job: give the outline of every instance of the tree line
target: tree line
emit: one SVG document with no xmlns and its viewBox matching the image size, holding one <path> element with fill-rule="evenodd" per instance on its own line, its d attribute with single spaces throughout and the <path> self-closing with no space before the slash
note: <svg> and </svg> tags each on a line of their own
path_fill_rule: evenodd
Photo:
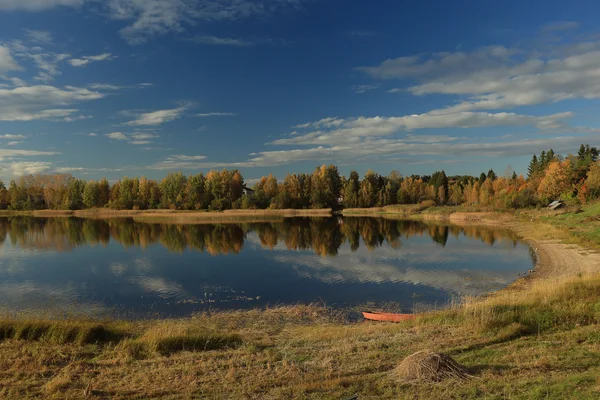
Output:
<svg viewBox="0 0 600 400">
<path fill-rule="evenodd" d="M 360 208 L 379 207 L 397 204 L 415 204 L 428 201 L 433 204 L 474 205 L 502 208 L 519 208 L 546 204 L 555 199 L 571 200 L 582 203 L 600 197 L 600 175 L 599 152 L 597 148 L 582 144 L 576 154 L 558 155 L 552 149 L 533 155 L 526 177 L 517 174 L 509 167 L 501 177 L 491 170 L 478 176 L 447 176 L 443 170 L 426 176 L 414 175 L 405 177 L 395 170 L 385 177 L 369 170 L 361 179 L 356 171 L 351 171 L 348 177 L 342 176 L 335 165 L 317 167 L 312 174 L 288 174 L 283 181 L 278 181 L 272 174 L 262 178 L 249 190 L 239 170 L 210 171 L 205 175 L 201 173 L 187 176 L 180 172 L 170 173 L 160 181 L 144 178 L 124 178 L 111 185 L 106 179 L 85 181 L 68 174 L 44 175 L 28 175 L 9 182 L 8 187 L 0 180 L 0 209 L 19 210 L 75 210 L 97 208 L 132 210 L 159 209 L 220 211 L 230 209 L 257 209 Z"/>
</svg>

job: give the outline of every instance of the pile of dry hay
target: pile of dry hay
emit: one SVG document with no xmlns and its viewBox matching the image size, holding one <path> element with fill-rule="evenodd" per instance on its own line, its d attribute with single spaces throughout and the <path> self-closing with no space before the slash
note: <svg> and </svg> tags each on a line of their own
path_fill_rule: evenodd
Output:
<svg viewBox="0 0 600 400">
<path fill-rule="evenodd" d="M 414 383 L 419 382 L 428 383 L 439 382 L 446 379 L 463 380 L 473 376 L 468 374 L 466 368 L 460 365 L 450 357 L 440 353 L 436 353 L 429 350 L 423 350 L 415 353 L 405 358 L 397 368 L 392 372 L 396 377 L 407 383 Z"/>
</svg>

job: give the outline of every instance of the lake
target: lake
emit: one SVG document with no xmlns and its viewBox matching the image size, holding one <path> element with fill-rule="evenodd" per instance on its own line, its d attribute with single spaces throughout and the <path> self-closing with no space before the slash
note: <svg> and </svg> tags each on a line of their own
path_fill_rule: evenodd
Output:
<svg viewBox="0 0 600 400">
<path fill-rule="evenodd" d="M 117 316 L 126 318 L 183 316 L 207 309 L 234 309 L 260 307 L 268 305 L 318 302 L 334 307 L 392 308 L 408 312 L 440 308 L 465 295 L 479 295 L 501 289 L 532 267 L 534 255 L 528 246 L 507 230 L 473 226 L 463 227 L 434 223 L 376 218 L 335 217 L 331 218 L 291 218 L 274 222 L 229 224 L 197 224 L 183 225 L 136 222 L 132 219 L 106 219 L 10 217 L 0 219 L 0 304 L 4 310 L 46 310 L 102 316 Z"/>
</svg>

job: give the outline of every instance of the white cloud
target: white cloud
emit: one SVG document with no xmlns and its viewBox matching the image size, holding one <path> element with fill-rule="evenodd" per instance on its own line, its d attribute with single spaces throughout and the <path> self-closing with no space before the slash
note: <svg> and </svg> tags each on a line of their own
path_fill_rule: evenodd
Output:
<svg viewBox="0 0 600 400">
<path fill-rule="evenodd" d="M 201 22 L 228 21 L 247 19 L 253 17 L 263 17 L 275 14 L 282 9 L 293 9 L 300 8 L 303 0 L 106 0 L 102 1 L 92 0 L 0 0 L 0 11 L 12 11 L 16 10 L 35 11 L 41 11 L 60 6 L 79 7 L 87 3 L 99 8 L 112 19 L 123 21 L 130 24 L 120 31 L 123 38 L 131 44 L 140 44 L 151 38 L 168 33 L 185 31 L 186 27 L 195 25 Z M 244 45 L 251 42 L 237 39 L 221 38 L 214 36 L 203 36 L 199 38 L 208 44 L 229 45 Z"/>
<path fill-rule="evenodd" d="M 27 113 L 21 113 L 20 111 L 16 113 L 0 114 L 0 121 L 21 121 L 44 120 L 55 120 L 55 121 L 68 119 L 70 115 L 80 111 L 76 109 L 49 109 L 47 110 L 41 110 L 37 112 Z"/>
<path fill-rule="evenodd" d="M 9 164 L 10 169 L 13 176 L 19 176 L 33 174 L 38 174 L 47 171 L 51 169 L 51 163 L 47 162 L 39 162 L 41 161 L 33 162 L 29 162 L 24 161 L 20 162 L 14 162 Z"/>
<path fill-rule="evenodd" d="M 59 6 L 70 6 L 68 7 L 81 6 L 84 2 L 84 0 L 2 0 L 0 3 L 0 10 L 10 11 L 15 10 L 36 11 L 40 11 L 53 8 Z"/>
<path fill-rule="evenodd" d="M 92 56 L 86 56 L 79 58 L 74 58 L 67 61 L 74 67 L 82 67 L 87 65 L 92 62 L 101 61 L 111 60 L 117 58 L 110 53 L 103 53 L 103 54 Z"/>
<path fill-rule="evenodd" d="M 91 89 L 100 90 L 111 90 L 113 91 L 127 89 L 141 89 L 153 86 L 153 84 L 149 83 L 142 83 L 131 85 L 117 85 L 102 83 L 94 83 L 87 86 Z"/>
<path fill-rule="evenodd" d="M 463 76 L 485 68 L 504 67 L 513 55 L 520 54 L 520 50 L 507 48 L 503 46 L 489 46 L 471 53 L 459 52 L 445 52 L 435 53 L 428 56 L 424 55 L 408 56 L 385 60 L 380 65 L 373 67 L 358 67 L 357 70 L 379 79 L 390 79 L 409 78 L 458 74 Z"/>
<path fill-rule="evenodd" d="M 580 24 L 578 22 L 574 21 L 562 21 L 553 23 L 547 25 L 542 28 L 542 31 L 547 32 L 553 32 L 571 30 L 579 28 Z"/>
<path fill-rule="evenodd" d="M 35 79 L 44 82 L 49 82 L 55 79 L 53 78 L 62 74 L 57 65 L 71 56 L 68 54 L 44 53 L 24 53 L 20 56 L 31 58 L 41 71 Z"/>
<path fill-rule="evenodd" d="M 182 155 L 173 155 L 167 160 L 172 160 L 177 161 L 175 160 L 182 161 L 196 161 L 203 160 L 207 158 L 206 156 L 198 155 L 194 156 Z"/>
<path fill-rule="evenodd" d="M 112 18 L 122 20 L 134 20 L 132 24 L 121 30 L 122 36 L 131 44 L 137 44 L 145 42 L 148 38 L 174 31 L 182 31 L 184 20 L 190 20 L 193 9 L 192 3 L 185 2 L 180 0 L 109 0 L 108 5 Z"/>
<path fill-rule="evenodd" d="M 235 116 L 236 114 L 237 113 L 225 112 L 213 112 L 209 113 L 200 113 L 195 115 L 198 117 L 203 117 L 222 116 Z"/>
<path fill-rule="evenodd" d="M 0 163 L 0 170 L 13 176 L 19 176 L 39 173 L 47 171 L 51 168 L 51 163 L 46 161 L 23 161 L 19 160 L 16 161 Z M 24 157 L 29 157 L 50 156 L 60 154 L 56 152 L 13 149 L 0 149 L 0 159 L 21 159 Z"/>
<path fill-rule="evenodd" d="M 12 56 L 9 48 L 5 46 L 0 46 L 0 74 L 3 74 L 7 72 L 17 70 L 21 70 L 21 68 L 17 62 L 16 62 Z"/>
<path fill-rule="evenodd" d="M 294 128 L 303 129 L 310 128 L 327 127 L 327 128 L 340 126 L 345 120 L 340 118 L 334 117 L 328 117 L 315 122 L 302 123 L 304 124 L 295 125 Z"/>
<path fill-rule="evenodd" d="M 193 1 L 177 0 L 108 0 L 108 7 L 112 18 L 125 21 L 133 21 L 130 25 L 120 31 L 122 35 L 130 44 L 137 44 L 145 42 L 150 38 L 172 32 L 184 32 L 186 25 L 193 25 L 201 21 L 230 21 L 270 15 L 275 13 L 282 8 L 297 8 L 301 5 L 299 0 L 264 0 L 260 1 L 240 0 L 197 0 Z M 226 44 L 233 45 L 236 39 L 228 39 L 209 36 L 205 36 L 205 41 L 211 44 Z"/>
<path fill-rule="evenodd" d="M 490 110 L 523 106 L 562 101 L 568 99 L 593 99 L 600 98 L 600 42 L 579 43 L 560 49 L 554 49 L 546 54 L 496 46 L 483 48 L 470 53 L 462 52 L 450 52 L 399 58 L 387 60 L 375 67 L 360 67 L 359 70 L 377 79 L 415 79 L 422 82 L 404 89 L 392 89 L 391 92 L 406 91 L 415 95 L 444 94 L 462 97 L 463 101 L 442 111 L 444 113 L 477 110 Z"/>
<path fill-rule="evenodd" d="M 137 132 L 139 133 L 133 133 L 129 136 L 132 136 L 130 137 L 136 140 L 144 140 L 154 138 L 158 137 L 157 136 L 157 135 L 150 133 L 141 133 Z"/>
<path fill-rule="evenodd" d="M 79 167 L 60 167 L 55 169 L 55 171 L 59 173 L 64 173 L 81 172 L 85 170 L 85 168 Z"/>
<path fill-rule="evenodd" d="M 153 143 L 152 139 L 156 138 L 159 136 L 151 133 L 137 132 L 129 134 L 125 134 L 121 132 L 113 132 L 105 135 L 110 139 L 121 141 L 125 141 L 132 145 L 145 145 Z"/>
<path fill-rule="evenodd" d="M 321 128 L 321 129 L 300 135 L 296 131 L 293 136 L 273 141 L 271 144 L 282 145 L 298 144 L 303 145 L 321 145 L 357 141 L 365 137 L 381 137 L 404 131 L 410 131 L 422 129 L 459 128 L 492 127 L 499 126 L 535 126 L 541 129 L 557 129 L 565 126 L 562 120 L 571 117 L 572 113 L 563 113 L 538 117 L 505 112 L 499 113 L 467 112 L 445 113 L 438 111 L 433 111 L 428 113 L 410 115 L 399 117 L 362 117 L 345 119 L 329 118 L 318 121 L 297 126 L 297 128 Z"/>
<path fill-rule="evenodd" d="M 11 48 L 11 50 L 18 53 L 39 52 L 40 52 L 44 50 L 39 46 L 30 46 L 26 44 L 21 40 L 12 40 L 6 44 Z"/>
<path fill-rule="evenodd" d="M 132 133 L 130 136 L 131 140 L 129 142 L 130 144 L 135 145 L 145 145 L 153 143 L 154 142 L 150 139 L 153 139 L 159 136 L 149 133 Z"/>
<path fill-rule="evenodd" d="M 53 43 L 53 39 L 51 33 L 47 31 L 34 30 L 28 29 L 24 29 L 27 37 L 30 42 L 38 44 L 43 44 L 48 45 Z"/>
<path fill-rule="evenodd" d="M 251 46 L 255 44 L 253 41 L 231 38 L 212 36 L 196 36 L 189 39 L 188 40 L 196 43 L 209 45 L 226 46 L 233 46 L 244 47 Z"/>
<path fill-rule="evenodd" d="M 12 83 L 12 86 L 18 87 L 19 86 L 27 86 L 27 83 L 23 80 L 19 78 L 13 77 L 11 77 L 6 79 Z"/>
<path fill-rule="evenodd" d="M 61 119 L 61 121 L 68 122 L 80 121 L 81 120 L 90 119 L 94 117 L 90 115 L 80 115 L 78 116 L 68 116 Z"/>
<path fill-rule="evenodd" d="M 107 136 L 107 137 L 114 140 L 128 140 L 128 137 L 124 134 L 120 132 L 113 132 L 105 135 Z"/>
<path fill-rule="evenodd" d="M 108 84 L 102 84 L 98 83 L 100 84 L 92 84 L 88 86 L 90 89 L 99 90 L 120 90 L 124 88 L 125 88 L 125 86 L 121 86 Z"/>
<path fill-rule="evenodd" d="M 365 84 L 367 85 L 359 85 L 353 86 L 353 90 L 358 94 L 366 93 L 368 91 L 374 90 L 380 87 L 378 86 L 380 85 Z"/>
<path fill-rule="evenodd" d="M 597 136 L 569 136 L 561 136 L 529 139 L 525 138 L 508 142 L 496 140 L 481 141 L 476 139 L 469 141 L 449 137 L 446 141 L 416 143 L 412 137 L 412 140 L 376 138 L 365 138 L 355 143 L 313 147 L 312 148 L 262 152 L 242 165 L 248 167 L 272 166 L 304 161 L 311 161 L 324 162 L 328 160 L 339 163 L 355 163 L 360 160 L 372 162 L 385 162 L 386 158 L 428 156 L 446 156 L 450 155 L 463 158 L 475 156 L 496 157 L 519 156 L 528 155 L 538 152 L 540 148 L 552 147 L 558 152 L 564 152 L 571 151 L 583 142 L 598 143 Z"/>
<path fill-rule="evenodd" d="M 320 130 L 301 134 L 296 131 L 294 135 L 269 143 L 276 145 L 299 145 L 303 148 L 274 151 L 264 151 L 257 154 L 251 154 L 252 158 L 239 162 L 206 162 L 204 156 L 172 156 L 147 168 L 165 170 L 235 167 L 240 168 L 267 167 L 306 161 L 343 163 L 400 161 L 404 163 L 424 163 L 423 159 L 431 160 L 433 156 L 446 156 L 445 164 L 475 156 L 498 157 L 528 155 L 542 148 L 552 147 L 558 152 L 569 151 L 580 143 L 598 144 L 597 132 L 588 128 L 569 128 L 563 120 L 570 117 L 571 113 L 562 113 L 545 116 L 531 116 L 512 113 L 483 113 L 465 112 L 450 114 L 444 114 L 434 111 L 429 113 L 399 117 L 348 118 L 344 119 L 330 117 L 314 122 L 301 125 L 305 128 L 320 128 Z M 419 129 L 491 127 L 496 126 L 528 126 L 536 127 L 541 130 L 571 129 L 575 132 L 593 133 L 593 137 L 576 134 L 553 137 L 524 137 L 510 142 L 505 138 L 470 138 L 441 135 L 422 135 L 408 132 Z M 399 132 L 404 134 L 398 138 Z"/>
<path fill-rule="evenodd" d="M 3 134 L 5 135 L 0 135 L 0 139 L 6 139 L 10 140 L 25 139 L 26 137 L 26 136 L 18 134 Z"/>
<path fill-rule="evenodd" d="M 11 89 L 0 89 L 0 121 L 27 121 L 43 119 L 58 120 L 62 120 L 75 117 L 78 110 L 73 108 L 63 108 L 76 103 L 100 99 L 106 96 L 99 92 L 83 88 L 68 86 L 62 89 L 53 86 L 45 85 L 37 85 L 35 86 L 24 86 Z"/>
<path fill-rule="evenodd" d="M 89 60 L 79 59 L 71 59 L 67 61 L 74 67 L 79 67 L 87 65 L 89 62 Z"/>
<path fill-rule="evenodd" d="M 156 170 L 171 170 L 169 171 L 178 170 L 192 169 L 211 168 L 218 168 L 233 167 L 237 168 L 246 167 L 254 167 L 253 163 L 247 162 L 203 162 L 208 157 L 201 155 L 190 156 L 186 155 L 173 155 L 162 161 L 158 162 L 144 168 Z"/>
<path fill-rule="evenodd" d="M 0 157 L 4 158 L 9 157 L 26 157 L 47 156 L 56 155 L 61 154 L 57 152 L 43 151 L 26 150 L 6 149 L 0 149 Z"/>
<path fill-rule="evenodd" d="M 38 74 L 34 78 L 35 80 L 46 83 L 53 81 L 56 77 L 62 74 L 60 67 L 62 63 L 67 62 L 74 66 L 82 66 L 92 62 L 106 60 L 110 60 L 116 58 L 112 54 L 108 53 L 72 59 L 70 54 L 66 53 L 56 53 L 48 51 L 39 46 L 32 46 L 31 43 L 36 43 L 48 45 L 52 43 L 52 37 L 49 32 L 24 29 L 30 41 L 14 40 L 7 42 L 7 47 L 0 46 L 0 75 L 8 70 L 14 70 L 21 69 L 11 55 L 11 51 L 16 59 L 32 61 L 39 70 Z M 10 79 L 15 86 L 25 86 L 25 82 L 13 77 L 4 79 Z"/>
<path fill-rule="evenodd" d="M 60 173 L 76 173 L 86 175 L 94 173 L 111 172 L 119 172 L 123 170 L 122 168 L 96 168 L 74 167 L 59 167 L 54 169 L 55 172 Z"/>
<path fill-rule="evenodd" d="M 167 122 L 175 120 L 180 118 L 189 107 L 188 104 L 174 109 L 162 110 L 139 114 L 137 118 L 124 124 L 130 126 L 151 126 L 160 125 Z"/>
</svg>

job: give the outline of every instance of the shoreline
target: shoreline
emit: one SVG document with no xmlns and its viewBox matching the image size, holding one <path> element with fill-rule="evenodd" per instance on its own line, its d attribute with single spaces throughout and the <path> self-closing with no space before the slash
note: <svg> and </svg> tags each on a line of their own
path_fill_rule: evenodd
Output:
<svg viewBox="0 0 600 400">
<path fill-rule="evenodd" d="M 45 210 L 23 211 L 0 211 L 0 217 L 23 216 L 50 218 L 50 217 L 65 218 L 69 217 L 102 219 L 121 218 L 132 218 L 137 222 L 158 223 L 188 224 L 207 223 L 265 222 L 280 220 L 297 217 L 329 217 L 333 215 L 331 209 L 308 209 L 256 210 L 226 210 L 221 212 L 215 211 L 179 211 L 162 209 L 158 210 L 123 210 L 101 209 L 90 209 L 88 210 Z"/>
</svg>

